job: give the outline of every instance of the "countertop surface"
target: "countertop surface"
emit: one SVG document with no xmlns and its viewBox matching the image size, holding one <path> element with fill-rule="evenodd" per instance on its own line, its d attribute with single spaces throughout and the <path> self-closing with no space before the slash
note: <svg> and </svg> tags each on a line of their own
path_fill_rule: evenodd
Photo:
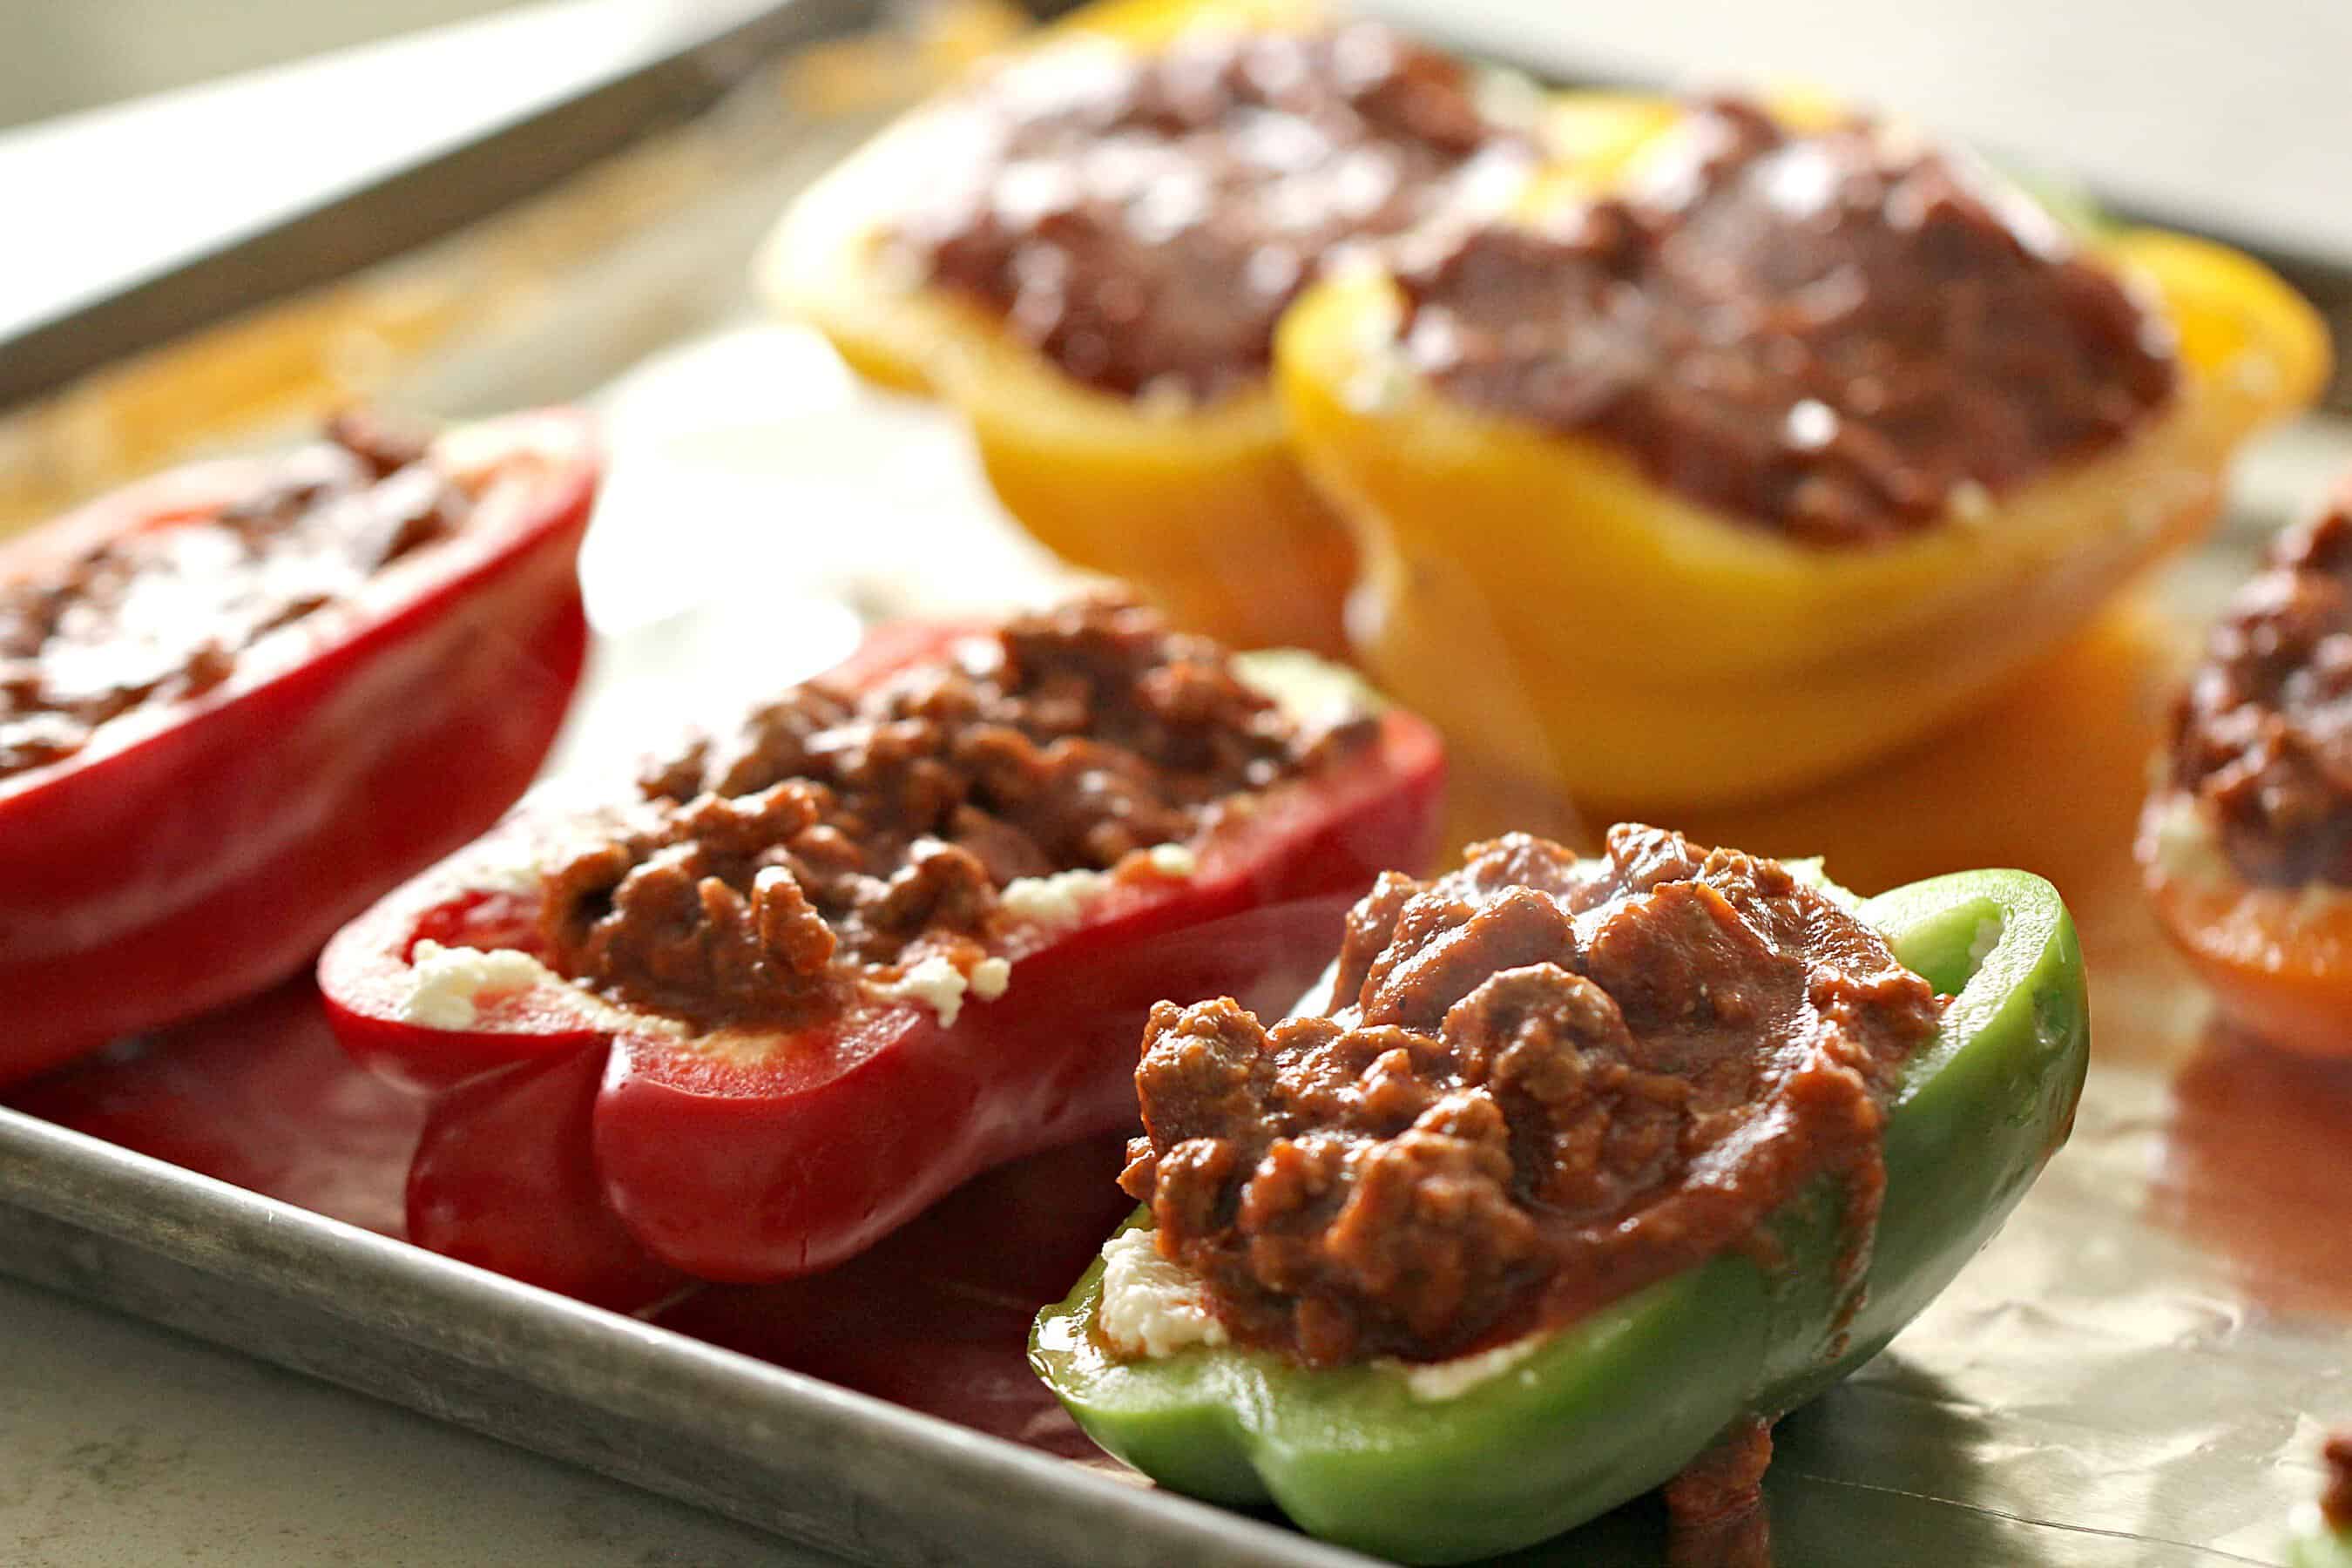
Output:
<svg viewBox="0 0 2352 1568">
<path fill-rule="evenodd" d="M 795 1568 L 835 1561 L 725 1521 L 373 1400 L 27 1287 L 0 1280 L 0 1559 L 15 1568 L 128 1568 L 140 1564 L 559 1564 L 574 1568 Z"/>
</svg>

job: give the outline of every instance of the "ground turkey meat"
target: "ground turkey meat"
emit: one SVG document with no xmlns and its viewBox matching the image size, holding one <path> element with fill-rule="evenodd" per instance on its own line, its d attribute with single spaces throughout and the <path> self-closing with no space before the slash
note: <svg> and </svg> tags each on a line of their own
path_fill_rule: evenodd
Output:
<svg viewBox="0 0 2352 1568">
<path fill-rule="evenodd" d="M 1369 737 L 1360 723 L 1308 733 L 1238 676 L 1217 644 L 1168 632 L 1153 613 L 1121 599 L 1097 598 L 1017 618 L 865 691 L 812 680 L 755 712 L 736 734 L 701 740 L 646 773 L 643 803 L 602 837 L 572 851 L 547 879 L 542 931 L 557 968 L 612 998 L 705 1025 L 750 1022 L 805 1026 L 837 1008 L 853 986 L 896 976 L 920 954 L 941 953 L 966 972 L 1004 921 L 999 891 L 1014 879 L 1115 867 L 1139 849 L 1194 840 L 1240 797 L 1323 765 Z"/>
<path fill-rule="evenodd" d="M 1728 850 L 1703 851 L 1667 831 L 1621 825 L 1598 862 L 1522 835 L 1473 847 L 1461 869 L 1427 883 L 1390 873 L 1351 913 L 1337 969 L 1334 1011 L 1266 1026 L 1229 1000 L 1154 1010 L 1137 1079 L 1146 1128 L 1121 1183 L 1152 1210 L 1160 1253 L 1203 1277 L 1219 1316 L 1241 1341 L 1280 1346 L 1318 1365 L 1381 1354 L 1435 1359 L 1572 1316 L 1752 1238 L 1760 1222 L 1816 1177 L 1833 1173 L 1846 1184 L 1853 1268 L 1864 1263 L 1883 1184 L 1879 1133 L 1903 1062 L 1937 1029 L 1941 1005 L 1929 985 L 1895 962 L 1880 936 L 1776 863 Z"/>
<path fill-rule="evenodd" d="M 353 411 L 330 424 L 327 441 L 287 457 L 262 487 L 211 516 L 121 534 L 55 571 L 0 586 L 0 779 L 74 755 L 100 725 L 141 707 L 196 697 L 226 680 L 241 654 L 259 638 L 356 593 L 380 568 L 457 531 L 470 510 L 466 493 L 425 461 L 425 443 L 373 416 Z"/>
<path fill-rule="evenodd" d="M 2321 1504 L 2324 1518 L 2333 1530 L 2352 1531 L 2352 1432 L 2331 1434 L 2323 1447 L 2323 1460 L 2326 1468 L 2326 1483 Z"/>
<path fill-rule="evenodd" d="M 2265 569 L 2242 588 L 2210 635 L 2205 658 L 2172 712 L 2171 783 L 2195 799 L 2216 828 L 2222 849 L 2241 877 L 2257 884 L 2289 887 L 2315 881 L 2352 888 L 2352 480 L 2346 481 L 2324 513 L 2283 533 L 2271 548 Z"/>
<path fill-rule="evenodd" d="M 923 204 L 901 218 L 888 243 L 927 280 L 982 302 L 1071 377 L 1126 396 L 1149 389 L 1198 401 L 1264 379 L 1276 320 L 1338 246 L 1403 231 L 1476 192 L 1471 170 L 1493 170 L 1504 184 L 1528 161 L 1526 143 L 1487 124 L 1464 66 L 1375 24 L 1355 23 L 1320 33 L 1190 37 L 1159 55 L 1136 56 L 1097 40 L 1075 42 L 1018 61 L 944 112 L 934 134 L 940 154 Z"/>
<path fill-rule="evenodd" d="M 1667 163 L 1625 197 L 1592 203 L 1545 233 L 1500 224 L 1473 228 L 1403 269 L 1405 358 L 1454 398 L 1561 431 L 1600 437 L 1625 449 L 1659 485 L 1807 543 L 1848 546 L 1896 537 L 1989 500 L 2057 463 L 2114 445 L 2170 400 L 2177 378 L 2167 333 L 2107 270 L 2080 257 L 2047 216 L 1964 160 L 1864 119 L 1791 133 L 1750 103 L 1724 100 L 1695 106 Z"/>
</svg>

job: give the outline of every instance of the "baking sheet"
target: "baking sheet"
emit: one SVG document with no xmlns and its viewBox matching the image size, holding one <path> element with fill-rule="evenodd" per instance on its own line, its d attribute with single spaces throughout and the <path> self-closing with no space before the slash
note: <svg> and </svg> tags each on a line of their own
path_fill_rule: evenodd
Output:
<svg viewBox="0 0 2352 1568">
<path fill-rule="evenodd" d="M 2279 1562 L 2287 1515 L 2317 1489 L 2316 1435 L 2352 1413 L 2344 1354 L 2352 1308 L 2352 1237 L 2333 1206 L 2352 1173 L 2352 1069 L 2292 1060 L 2205 1026 L 2202 1003 L 2158 945 L 2126 864 L 2127 819 L 2158 700 L 2189 620 L 2242 570 L 2242 528 L 2167 579 L 2161 598 L 2104 627 L 2019 701 L 1798 813 L 1750 813 L 1759 842 L 1819 826 L 1807 816 L 1899 786 L 1906 769 L 2008 771 L 2009 798 L 1943 826 L 1948 855 L 2037 863 L 2057 874 L 2082 917 L 2096 995 L 2096 1065 L 2075 1137 L 2000 1237 L 1885 1357 L 1782 1427 L 1769 1501 L 1772 1561 L 1921 1563 L 2124 1564 Z M 571 1306 L 375 1238 L 307 1228 L 261 1206 L 13 1123 L 0 1127 L 7 1269 L 177 1323 L 822 1544 L 883 1562 L 958 1542 L 1030 1561 L 1149 1561 L 1308 1550 L 1292 1538 L 1192 1507 L 1104 1486 L 1043 1406 L 975 1415 L 1017 1372 L 1019 1310 L 981 1330 L 997 1347 L 894 1388 L 872 1369 L 837 1373 L 908 1403 L 948 1410 L 1003 1436 L 985 1443 L 695 1347 L 672 1333 Z M 564 760 L 592 771 L 656 742 L 677 721 L 678 692 L 711 712 L 833 657 L 866 609 L 961 608 L 1051 593 L 1064 581 L 992 513 L 959 432 L 929 411 L 861 391 L 813 339 L 786 327 L 747 326 L 668 351 L 604 397 L 616 465 L 585 568 L 607 645 Z M 276 1107 L 282 1170 L 239 1177 L 379 1228 L 395 1226 L 404 1112 L 320 1046 L 228 1080 L 175 1037 L 169 1106 L 146 1115 L 34 1103 L 198 1167 L 238 1173 L 215 1143 Z M 1646 1504 L 1516 1559 L 1534 1563 L 1656 1563 L 1668 1552 L 1660 1518 Z M 1873 819 L 1824 847 L 1890 878 L 1905 874 L 1906 835 Z M 892 1479 L 865 1493 L 804 1468 L 817 1431 L 857 1446 L 853 1472 Z M 757 1294 L 674 1320 L 761 1349 Z M 730 591 L 656 564 L 724 550 Z M 306 1097 L 343 1105 L 343 1120 L 285 1115 Z M 100 1069 L 135 1083 L 159 1065 L 131 1057 Z M 341 1154 L 306 1144 L 336 1126 Z"/>
<path fill-rule="evenodd" d="M 1824 850 L 1847 881 L 1873 887 L 1960 863 L 2025 863 L 2055 878 L 2082 917 L 2095 992 L 2096 1064 L 2075 1138 L 1999 1239 L 1885 1356 L 1784 1426 L 1769 1491 L 1770 1540 L 1686 1545 L 1675 1562 L 2116 1564 L 2281 1562 L 2288 1514 L 2317 1489 L 2316 1434 L 2352 1416 L 2345 1363 L 2352 1308 L 2352 1230 L 2339 1215 L 2352 1170 L 2352 1068 L 2295 1062 L 2210 1028 L 2203 1002 L 2158 943 L 2126 864 L 2129 818 L 2170 667 L 2260 540 L 2352 456 L 2347 430 L 2317 422 L 2280 435 L 2248 460 L 2217 541 L 1955 734 L 1802 804 L 1690 823 L 1699 832 L 1787 854 Z M 0 1110 L 0 1269 L 165 1321 L 868 1561 L 1349 1561 L 1282 1531 L 1109 1479 L 1105 1467 L 1024 1447 L 506 1282 Z M 605 647 L 560 765 L 593 769 L 668 734 L 684 707 L 710 712 L 826 661 L 873 613 L 982 608 L 1051 591 L 1059 576 L 988 504 L 962 435 L 929 410 L 861 391 L 811 335 L 751 321 L 739 279 L 748 245 L 821 145 L 796 139 L 797 163 L 689 188 L 669 220 L 577 256 L 498 318 L 370 373 L 370 390 L 457 416 L 600 388 L 614 466 L 583 569 Z M 1515 1561 L 1646 1564 L 1670 1552 L 1654 1509 L 1643 1504 Z M 1470 788 L 1456 826 L 1586 827 L 1556 804 Z M 389 1194 L 303 1199 L 381 1226 Z M 314 1090 L 361 1096 L 320 1056 Z M 136 1144 L 187 1121 L 109 1130 Z M 183 1146 L 162 1151 L 200 1167 L 217 1156 Z M 1933 784 L 1937 821 L 1926 831 L 1917 804 Z M 747 117 L 772 146 L 780 121 Z"/>
</svg>

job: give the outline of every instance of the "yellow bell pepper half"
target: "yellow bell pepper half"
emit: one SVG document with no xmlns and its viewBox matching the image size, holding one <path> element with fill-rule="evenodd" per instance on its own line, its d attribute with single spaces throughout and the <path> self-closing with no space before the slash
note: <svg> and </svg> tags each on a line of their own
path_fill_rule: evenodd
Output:
<svg viewBox="0 0 2352 1568">
<path fill-rule="evenodd" d="M 1351 536 L 1299 468 L 1270 381 L 1198 407 L 1162 407 L 1102 391 L 1068 376 L 984 309 L 946 291 L 892 277 L 877 254 L 895 203 L 926 178 L 927 115 L 919 109 L 839 167 L 796 202 L 759 266 L 765 290 L 777 306 L 818 326 L 856 372 L 885 388 L 941 396 L 969 421 L 986 474 L 1004 508 L 1040 541 L 1073 564 L 1129 579 L 1180 623 L 1239 646 L 1293 645 L 1333 653 L 1342 648 L 1341 607 L 1357 572 Z M 1148 51 L 1204 26 L 1272 31 L 1309 26 L 1330 13 L 1301 0 L 1112 0 L 1085 8 L 1038 36 L 1042 45 L 1089 35 Z M 1543 135 L 1571 157 L 1599 161 L 1654 129 L 1658 101 L 1620 95 L 1581 95 L 1557 100 L 1544 113 Z"/>
<path fill-rule="evenodd" d="M 1671 811 L 1773 796 L 1834 774 L 1940 727 L 2063 640 L 2136 571 L 2200 532 L 2216 510 L 2228 456 L 2255 428 L 2310 403 L 2326 377 L 2329 349 L 2320 318 L 2284 283 L 2245 256 L 2179 235 L 2138 231 L 2088 240 L 2094 253 L 2139 281 L 2176 330 L 2182 374 L 2178 395 L 2160 417 L 2114 448 L 2026 483 L 1980 516 L 1950 518 L 1893 543 L 1841 549 L 1802 545 L 1666 493 L 1619 447 L 1459 405 L 1405 368 L 1393 348 L 1402 300 L 1386 275 L 1361 273 L 1320 283 L 1291 310 L 1277 338 L 1276 379 L 1303 459 L 1357 529 L 1367 575 L 1349 625 L 1364 664 L 1398 700 L 1441 717 L 1457 747 L 1478 763 L 1562 789 L 1587 804 Z"/>
<path fill-rule="evenodd" d="M 941 396 L 969 421 L 986 475 L 1006 510 L 1040 541 L 1073 564 L 1131 580 L 1178 622 L 1239 646 L 1294 645 L 1334 653 L 1342 647 L 1339 611 L 1355 572 L 1350 538 L 1297 468 L 1271 387 L 1255 387 L 1200 408 L 1153 407 L 1080 384 L 1012 333 L 985 308 L 892 274 L 877 256 L 895 204 L 925 179 L 929 118 L 919 109 L 840 165 L 793 205 L 758 267 L 766 293 L 782 309 L 815 325 L 858 374 L 890 390 Z M 1142 50 L 1162 46 L 1193 26 L 1300 26 L 1314 12 L 1287 0 L 1118 0 L 1087 8 L 1040 35 L 1041 44 L 1095 35 Z"/>
</svg>

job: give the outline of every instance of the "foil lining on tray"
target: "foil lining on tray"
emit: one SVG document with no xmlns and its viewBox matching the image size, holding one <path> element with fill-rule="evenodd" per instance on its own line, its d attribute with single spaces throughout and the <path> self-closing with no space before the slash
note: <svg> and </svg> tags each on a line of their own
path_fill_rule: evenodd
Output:
<svg viewBox="0 0 2352 1568">
<path fill-rule="evenodd" d="M 1982 719 L 1969 742 L 1989 757 L 2015 752 L 2011 812 L 1984 817 L 1986 859 L 2021 859 L 2055 878 L 2082 919 L 2097 1006 L 2094 1071 L 2074 1137 L 2001 1235 L 1885 1355 L 1780 1427 L 1769 1486 L 1769 1538 L 1673 1542 L 1646 1502 L 1511 1560 L 1522 1563 L 2196 1564 L 2283 1562 L 2290 1514 L 2317 1492 L 2319 1433 L 2352 1417 L 2352 1067 L 2295 1061 L 2208 1025 L 2206 1002 L 2161 947 L 2127 865 L 2128 802 L 2108 789 L 2057 864 L 2000 852 L 2003 826 L 2052 810 L 2086 770 L 2128 783 L 2166 679 L 2197 621 L 2243 571 L 2252 542 L 2312 493 L 2313 476 L 2352 458 L 2352 427 L 2315 421 L 2263 445 L 2242 468 L 2233 527 L 2161 583 L 2106 756 L 2085 759 Z M 767 647 L 789 622 L 791 675 L 822 663 L 858 616 L 971 609 L 1050 595 L 1071 581 L 995 513 L 961 435 L 932 412 L 857 388 L 808 333 L 749 321 L 741 258 L 790 189 L 856 140 L 869 116 L 816 122 L 779 104 L 719 119 L 588 192 L 630 228 L 545 212 L 437 248 L 359 285 L 390 299 L 326 332 L 296 312 L 256 331 L 368 337 L 368 370 L 255 402 L 252 428 L 353 388 L 453 414 L 602 390 L 614 468 L 585 566 L 604 650 L 562 767 L 608 766 L 667 717 L 660 682 L 694 661 Z M 57 456 L 96 449 L 143 465 L 180 447 L 147 424 L 169 366 L 150 366 L 0 433 L 0 447 L 42 459 L 17 471 L 82 489 L 115 476 Z M 495 273 L 502 310 L 452 336 L 415 300 Z M 1533 818 L 1498 795 L 1465 813 L 1465 832 L 1513 822 L 1566 832 L 1572 817 Z M 721 586 L 659 565 L 713 550 L 740 563 Z M 1838 843 L 1759 844 L 1764 849 L 1841 856 Z M 410 340 L 386 325 L 432 317 Z M 1775 830 L 1811 833 L 1812 819 L 1788 817 Z"/>
</svg>

